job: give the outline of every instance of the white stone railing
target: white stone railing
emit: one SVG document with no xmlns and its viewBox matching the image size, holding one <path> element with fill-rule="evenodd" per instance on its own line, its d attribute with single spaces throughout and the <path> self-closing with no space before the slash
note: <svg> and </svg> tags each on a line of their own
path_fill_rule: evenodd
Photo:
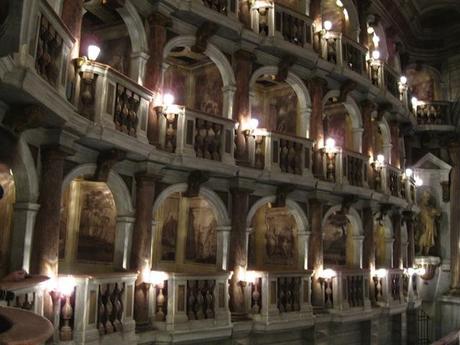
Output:
<svg viewBox="0 0 460 345">
<path fill-rule="evenodd" d="M 154 301 L 153 310 L 154 308 L 153 325 L 158 329 L 170 332 L 180 332 L 184 333 L 189 332 L 209 331 L 215 328 L 226 328 L 230 329 L 231 323 L 228 295 L 228 281 L 230 274 L 226 272 L 206 275 L 172 273 L 168 274 L 168 278 L 162 283 L 155 285 L 153 289 Z"/>
<path fill-rule="evenodd" d="M 404 305 L 406 301 L 404 297 L 404 275 L 403 270 L 397 269 L 389 269 L 384 276 L 376 274 L 372 277 L 372 298 L 377 305 L 384 307 L 390 307 L 395 306 Z"/>
<path fill-rule="evenodd" d="M 74 98 L 74 102 L 80 114 L 97 124 L 105 128 L 124 133 L 146 143 L 148 142 L 146 133 L 147 129 L 148 115 L 149 104 L 152 98 L 152 93 L 131 79 L 107 65 L 102 64 L 95 62 L 85 61 L 79 68 L 77 72 L 77 78 Z"/>
<path fill-rule="evenodd" d="M 341 47 L 342 51 L 341 55 L 343 59 L 342 65 L 361 75 L 365 75 L 366 71 L 366 60 L 367 48 L 354 40 L 344 35 L 342 37 L 342 45 Z"/>
<path fill-rule="evenodd" d="M 159 114 L 160 132 L 160 141 L 159 148 L 168 152 L 192 158 L 200 158 L 208 160 L 224 162 L 230 164 L 234 164 L 234 133 L 235 123 L 233 120 L 200 112 L 182 107 L 174 107 L 177 111 L 171 113 Z"/>
<path fill-rule="evenodd" d="M 302 322 L 310 322 L 312 318 L 311 293 L 311 271 L 302 271 L 300 272 L 256 272 L 256 278 L 254 282 L 246 286 L 246 304 L 255 322 L 261 325 L 270 325 L 277 322 L 280 322 L 300 320 Z"/>
<path fill-rule="evenodd" d="M 238 13 L 239 4 L 239 0 L 191 0 L 197 3 L 200 3 L 206 7 L 214 11 L 227 16 L 232 16 L 236 17 Z"/>
<path fill-rule="evenodd" d="M 14 299 L 4 302 L 5 306 L 23 309 L 31 311 L 43 317 L 43 300 L 48 284 L 49 279 L 46 277 L 31 277 L 33 278 L 28 278 L 22 281 L 14 282 L 0 282 L 0 288 L 8 291 L 14 294 Z"/>
<path fill-rule="evenodd" d="M 368 270 L 350 269 L 338 269 L 334 278 L 323 279 L 321 283 L 324 305 L 327 309 L 337 311 L 349 311 L 347 310 L 360 311 L 371 309 L 369 290 L 369 286 L 370 275 Z"/>
<path fill-rule="evenodd" d="M 278 36 L 286 41 L 301 47 L 311 46 L 312 42 L 312 28 L 313 20 L 309 17 L 279 4 L 275 3 L 274 6 L 275 13 L 274 24 L 274 33 L 275 37 Z"/>
<path fill-rule="evenodd" d="M 313 142 L 309 139 L 276 132 L 270 132 L 262 129 L 254 131 L 254 135 L 248 136 L 250 162 L 250 166 L 254 168 L 276 173 L 284 173 L 307 176 L 312 176 L 312 152 Z"/>
</svg>

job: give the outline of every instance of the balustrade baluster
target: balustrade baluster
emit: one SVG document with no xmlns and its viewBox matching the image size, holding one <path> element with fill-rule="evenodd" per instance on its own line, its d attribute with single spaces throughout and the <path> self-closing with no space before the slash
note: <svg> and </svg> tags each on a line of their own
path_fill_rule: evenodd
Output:
<svg viewBox="0 0 460 345">
<path fill-rule="evenodd" d="M 205 315 L 207 319 L 210 319 L 214 318 L 214 291 L 215 281 L 213 280 L 208 280 L 207 282 L 205 299 L 206 303 L 206 306 Z"/>
<path fill-rule="evenodd" d="M 195 297 L 196 291 L 195 293 L 196 285 L 197 281 L 188 280 L 187 283 L 187 292 L 188 296 L 187 301 L 187 311 L 189 320 L 195 320 L 196 318 L 195 312 L 196 296 Z"/>
<path fill-rule="evenodd" d="M 103 299 L 104 298 L 103 293 L 103 289 L 102 285 L 99 285 L 98 309 L 98 329 L 100 334 L 103 335 L 106 333 L 105 326 L 106 318 L 105 320 L 106 312 L 105 307 Z"/>
<path fill-rule="evenodd" d="M 260 312 L 261 307 L 260 303 L 260 299 L 261 293 L 260 295 L 259 287 L 261 283 L 261 278 L 257 278 L 254 284 L 253 283 L 251 287 L 252 293 L 251 292 L 252 300 L 252 304 L 251 302 L 252 308 L 252 313 L 257 314 Z"/>
<path fill-rule="evenodd" d="M 196 301 L 195 305 L 196 317 L 199 321 L 200 320 L 205 318 L 205 299 L 204 295 L 205 291 L 204 281 L 200 280 L 198 282 L 197 280 L 196 297 Z"/>
</svg>

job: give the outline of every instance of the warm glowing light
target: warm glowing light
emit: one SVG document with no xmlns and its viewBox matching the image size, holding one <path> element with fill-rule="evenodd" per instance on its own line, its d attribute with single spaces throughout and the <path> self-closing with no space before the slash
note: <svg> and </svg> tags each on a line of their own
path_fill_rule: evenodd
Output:
<svg viewBox="0 0 460 345">
<path fill-rule="evenodd" d="M 101 50 L 98 46 L 94 45 L 90 45 L 89 44 L 87 53 L 88 55 L 88 59 L 92 61 L 98 60 L 97 59 L 99 55 Z"/>
<path fill-rule="evenodd" d="M 245 278 L 244 278 L 247 283 L 251 284 L 255 284 L 257 279 L 257 273 L 254 271 L 246 271 Z"/>
<path fill-rule="evenodd" d="M 342 1 L 341 0 L 337 0 L 336 3 L 337 6 L 342 8 L 344 6 Z"/>
<path fill-rule="evenodd" d="M 174 104 L 175 98 L 171 93 L 166 93 L 163 97 L 163 101 L 164 105 L 169 106 L 173 104 Z"/>
<path fill-rule="evenodd" d="M 400 77 L 400 83 L 404 85 L 407 84 L 407 77 L 403 75 L 403 76 Z"/>
<path fill-rule="evenodd" d="M 421 178 L 417 177 L 415 179 L 415 184 L 418 188 L 419 187 L 423 185 L 423 180 Z"/>
<path fill-rule="evenodd" d="M 378 50 L 374 50 L 372 53 L 372 57 L 375 61 L 376 60 L 380 59 L 380 51 Z"/>
<path fill-rule="evenodd" d="M 374 272 L 374 276 L 376 276 L 378 278 L 385 278 L 387 275 L 387 270 L 383 268 L 379 269 L 378 269 Z"/>
<path fill-rule="evenodd" d="M 50 279 L 47 283 L 47 289 L 63 296 L 71 296 L 75 288 L 76 284 L 75 278 L 72 276 L 67 276 L 63 277 L 56 277 L 52 279 Z"/>
<path fill-rule="evenodd" d="M 346 21 L 348 22 L 349 21 L 349 17 L 348 10 L 344 8 L 343 11 L 344 16 Z"/>
<path fill-rule="evenodd" d="M 327 138 L 325 144 L 325 148 L 327 152 L 331 152 L 335 151 L 336 147 L 336 143 L 335 139 L 331 138 Z"/>
<path fill-rule="evenodd" d="M 383 154 L 378 154 L 377 157 L 377 159 L 376 159 L 379 164 L 382 165 L 384 164 L 385 160 L 385 158 Z"/>
<path fill-rule="evenodd" d="M 375 32 L 373 27 L 369 26 L 367 29 L 367 33 L 370 35 L 374 33 Z"/>
<path fill-rule="evenodd" d="M 324 21 L 323 25 L 325 30 L 329 31 L 330 30 L 332 29 L 332 22 L 328 20 L 327 20 L 325 21 Z"/>
<path fill-rule="evenodd" d="M 151 284 L 155 286 L 161 286 L 165 283 L 163 282 L 168 279 L 168 276 L 166 272 L 158 271 L 150 271 L 145 280 L 145 283 Z"/>
<path fill-rule="evenodd" d="M 413 268 L 412 267 L 405 269 L 405 272 L 404 272 L 407 276 L 412 277 L 416 272 L 417 271 Z"/>
<path fill-rule="evenodd" d="M 249 120 L 248 127 L 249 130 L 253 131 L 258 128 L 259 124 L 259 120 L 254 118 L 253 118 Z"/>
<path fill-rule="evenodd" d="M 415 272 L 418 276 L 422 276 L 426 274 L 426 269 L 422 267 L 420 267 L 416 269 Z"/>
<path fill-rule="evenodd" d="M 405 171 L 406 178 L 407 176 L 408 178 L 412 177 L 413 173 L 413 170 L 409 168 L 408 167 Z"/>
<path fill-rule="evenodd" d="M 334 270 L 330 269 L 324 269 L 326 270 L 322 270 L 319 274 L 319 278 L 324 279 L 331 279 L 337 276 L 337 274 Z"/>
<path fill-rule="evenodd" d="M 418 99 L 416 97 L 412 97 L 411 99 L 411 103 L 413 107 L 413 108 L 417 108 L 417 107 L 419 103 Z"/>
<path fill-rule="evenodd" d="M 380 37 L 378 35 L 374 34 L 372 39 L 375 47 L 378 47 L 380 41 Z"/>
</svg>

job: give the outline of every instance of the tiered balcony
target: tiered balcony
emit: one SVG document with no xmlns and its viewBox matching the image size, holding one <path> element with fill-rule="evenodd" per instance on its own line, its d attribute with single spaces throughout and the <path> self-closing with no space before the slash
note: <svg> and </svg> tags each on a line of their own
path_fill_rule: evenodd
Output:
<svg viewBox="0 0 460 345">
<path fill-rule="evenodd" d="M 377 305 L 381 307 L 393 309 L 406 309 L 406 299 L 404 293 L 404 279 L 405 279 L 403 270 L 397 269 L 391 269 L 383 274 L 379 274 L 379 270 L 377 270 L 377 274 L 373 277 L 372 286 L 372 299 L 375 303 Z"/>
<path fill-rule="evenodd" d="M 281 37 L 283 40 L 300 47 L 311 47 L 312 41 L 312 19 L 309 17 L 279 4 L 275 3 L 275 37 Z"/>
<path fill-rule="evenodd" d="M 98 126 L 102 130 L 115 131 L 123 133 L 130 137 L 137 138 L 140 142 L 148 143 L 146 132 L 147 131 L 148 111 L 150 101 L 152 97 L 152 93 L 134 81 L 110 67 L 106 65 L 84 60 L 80 60 L 80 64 L 78 71 L 74 98 L 74 102 L 78 112 L 92 122 L 94 126 Z"/>
<path fill-rule="evenodd" d="M 450 102 L 436 101 L 431 102 L 422 102 L 416 106 L 414 113 L 415 118 L 417 123 L 417 130 L 425 130 L 446 131 L 450 131 L 455 130 L 455 126 L 452 121 L 451 114 L 451 106 Z"/>
<path fill-rule="evenodd" d="M 214 338 L 218 336 L 227 337 L 231 335 L 231 321 L 228 297 L 228 284 L 229 274 L 225 272 L 212 275 L 194 275 L 173 273 L 169 274 L 166 280 L 154 283 L 154 310 L 153 325 L 160 330 L 158 340 L 178 342 L 190 339 L 191 332 L 198 339 Z"/>
<path fill-rule="evenodd" d="M 264 330 L 268 329 L 273 330 L 279 328 L 287 329 L 297 327 L 306 327 L 313 324 L 312 309 L 310 298 L 311 284 L 311 272 L 306 272 L 281 273 L 265 272 L 257 272 L 255 280 L 247 286 L 245 295 L 247 299 L 246 303 L 253 319 L 257 330 Z"/>
<path fill-rule="evenodd" d="M 210 161 L 221 162 L 234 165 L 234 133 L 235 123 L 233 120 L 203 113 L 183 107 L 174 106 L 174 111 L 166 109 L 158 109 L 160 128 L 160 141 L 159 148 L 170 153 L 194 160 L 198 158 Z"/>
</svg>

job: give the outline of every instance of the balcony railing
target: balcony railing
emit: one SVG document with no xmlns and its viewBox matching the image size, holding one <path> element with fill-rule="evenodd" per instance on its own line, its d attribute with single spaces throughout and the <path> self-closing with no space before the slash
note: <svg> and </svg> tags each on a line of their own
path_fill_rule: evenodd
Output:
<svg viewBox="0 0 460 345">
<path fill-rule="evenodd" d="M 254 320 L 258 323 L 269 325 L 281 320 L 297 320 L 302 318 L 306 321 L 310 320 L 312 316 L 312 309 L 310 300 L 311 282 L 311 271 L 302 272 L 284 273 L 264 272 L 259 272 L 255 282 L 248 285 L 246 289 L 247 304 Z"/>
<path fill-rule="evenodd" d="M 43 298 L 49 279 L 45 277 L 36 277 L 32 278 L 29 278 L 25 280 L 17 282 L 1 282 L 1 288 L 11 292 L 15 295 L 14 299 L 7 301 L 6 306 L 23 309 L 31 311 L 39 315 L 43 316 Z"/>
<path fill-rule="evenodd" d="M 402 171 L 399 169 L 390 165 L 385 166 L 386 184 L 386 190 L 389 195 L 396 197 L 401 197 L 401 181 Z"/>
<path fill-rule="evenodd" d="M 156 298 L 154 302 L 155 315 L 153 323 L 159 329 L 167 331 L 191 331 L 196 332 L 210 330 L 216 327 L 229 328 L 231 320 L 230 316 L 228 296 L 228 273 L 220 273 L 212 275 L 192 275 L 173 273 L 161 284 L 157 285 L 154 289 Z"/>
<path fill-rule="evenodd" d="M 337 275 L 336 277 L 323 280 L 321 284 L 324 306 L 328 309 L 338 311 L 357 310 L 366 310 L 371 308 L 369 290 L 369 270 L 361 270 L 343 269 L 337 271 Z"/>
<path fill-rule="evenodd" d="M 238 9 L 238 0 L 195 0 L 193 1 L 198 1 L 200 2 L 206 7 L 221 14 L 226 15 L 232 15 L 236 16 Z"/>
<path fill-rule="evenodd" d="M 275 35 L 280 35 L 284 40 L 296 45 L 303 47 L 312 43 L 312 19 L 309 17 L 279 4 L 275 3 Z"/>
<path fill-rule="evenodd" d="M 429 102 L 418 105 L 415 112 L 415 116 L 417 121 L 417 124 L 423 126 L 433 126 L 452 125 L 451 117 L 450 112 L 450 102 L 435 101 L 433 102 Z"/>
<path fill-rule="evenodd" d="M 373 301 L 378 305 L 384 307 L 390 307 L 400 305 L 404 305 L 406 301 L 404 294 L 404 277 L 403 270 L 397 269 L 390 269 L 385 276 L 374 276 L 372 281 Z"/>
<path fill-rule="evenodd" d="M 299 175 L 311 175 L 311 169 L 312 149 L 313 143 L 310 139 L 274 132 L 270 132 L 263 130 L 257 130 L 253 137 L 254 149 L 250 148 L 250 153 L 251 166 L 258 169 L 264 169 L 268 171 Z"/>
<path fill-rule="evenodd" d="M 363 46 L 357 42 L 345 36 L 342 36 L 342 50 L 343 64 L 355 72 L 359 74 L 365 74 L 365 63 L 367 48 Z"/>
<path fill-rule="evenodd" d="M 39 1 L 37 19 L 37 30 L 32 31 L 37 35 L 31 39 L 32 42 L 30 48 L 31 54 L 34 58 L 35 69 L 37 73 L 53 87 L 64 97 L 66 97 L 67 89 L 67 70 L 70 58 L 70 53 L 73 47 L 75 40 L 64 24 L 46 0 Z"/>
<path fill-rule="evenodd" d="M 94 62 L 84 62 L 78 70 L 75 96 L 74 100 L 80 114 L 92 121 L 104 127 L 109 128 L 139 139 L 140 141 L 148 142 L 146 134 L 148 117 L 148 108 L 152 97 L 152 93 L 134 81 L 107 65 Z"/>
<path fill-rule="evenodd" d="M 234 132 L 235 122 L 232 120 L 199 112 L 181 107 L 177 107 L 177 113 L 164 115 L 160 114 L 160 143 L 159 148 L 168 152 L 197 158 L 234 164 L 233 152 L 234 150 Z"/>
</svg>

